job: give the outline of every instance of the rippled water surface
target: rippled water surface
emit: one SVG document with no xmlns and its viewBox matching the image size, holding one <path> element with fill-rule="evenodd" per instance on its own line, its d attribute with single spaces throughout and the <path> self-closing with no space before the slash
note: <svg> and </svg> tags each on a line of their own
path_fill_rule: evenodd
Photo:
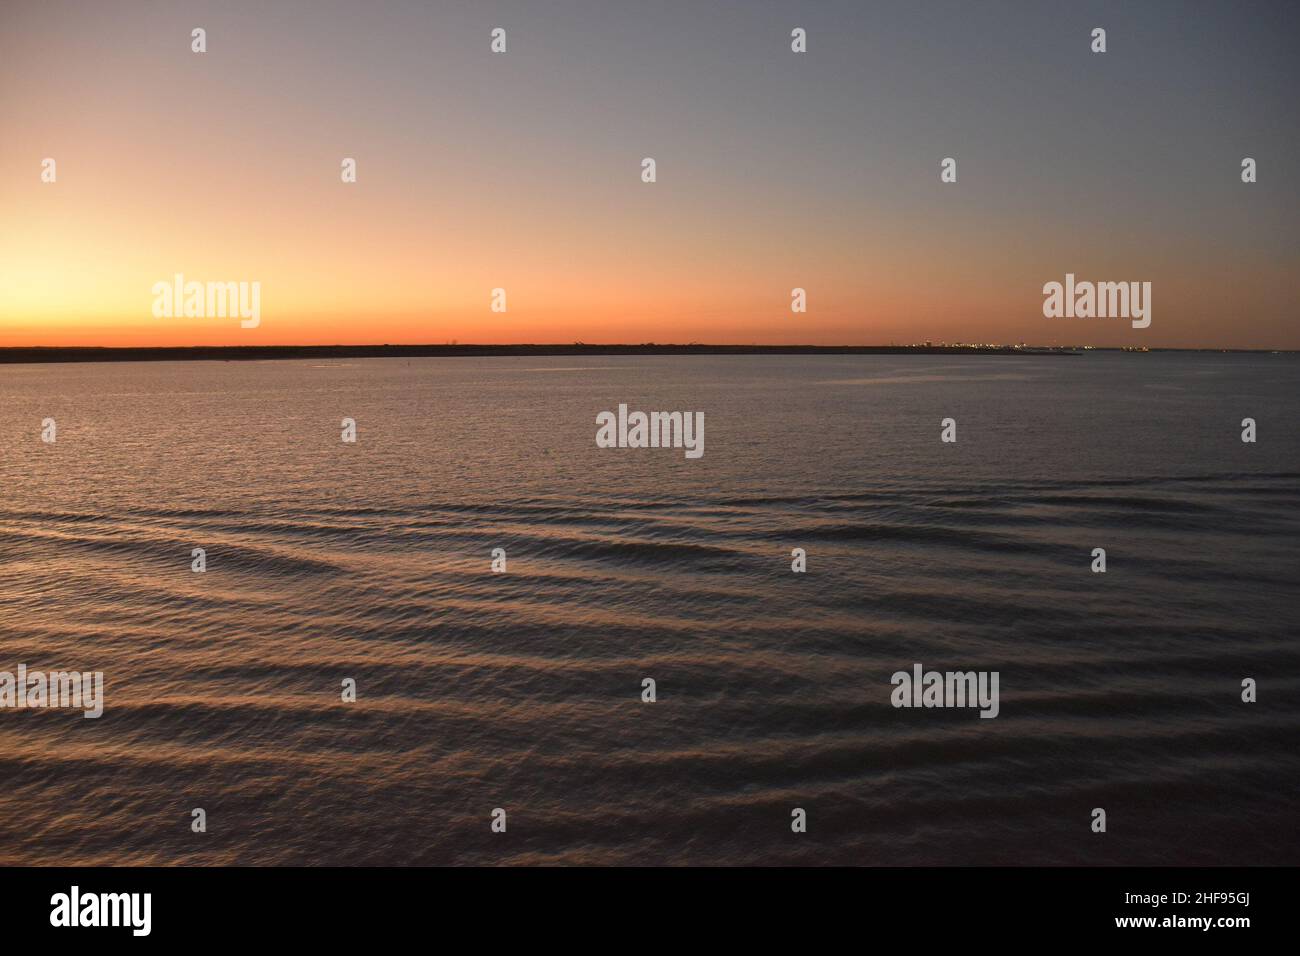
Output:
<svg viewBox="0 0 1300 956">
<path fill-rule="evenodd" d="M 98 721 L 67 710 L 0 710 L 0 863 L 400 864 L 538 862 L 770 864 L 1300 863 L 1296 816 L 1300 777 L 1300 361 L 1287 355 L 1092 354 L 1075 356 L 481 358 L 0 366 L 0 668 L 103 670 L 106 710 Z M 595 415 L 623 402 L 635 409 L 704 411 L 706 454 L 595 447 Z M 935 669 L 999 671 L 1002 711 L 892 709 L 889 676 L 918 662 Z M 791 807 L 808 810 L 808 833 L 790 833 Z M 943 417 L 957 419 L 958 443 L 938 441 Z M 1089 832 L 1092 808 L 1107 809 L 1108 833 Z M 1258 680 L 1259 702 L 1241 702 L 1241 678 Z M 1258 420 L 1259 442 L 1240 441 L 1242 418 Z M 191 833 L 191 808 L 206 809 L 208 833 Z M 343 417 L 357 420 L 357 444 L 339 441 Z M 494 807 L 508 810 L 507 833 L 489 832 Z M 807 549 L 808 573 L 790 573 L 794 547 Z M 491 550 L 506 549 L 508 573 L 490 573 Z M 1089 571 L 1094 547 L 1107 549 L 1107 574 Z M 656 679 L 658 702 L 640 702 L 642 678 Z M 194 547 L 207 549 L 207 573 L 189 570 Z M 340 682 L 355 678 L 359 701 L 341 703 Z M 57 420 L 57 443 L 40 442 L 42 419 Z"/>
</svg>

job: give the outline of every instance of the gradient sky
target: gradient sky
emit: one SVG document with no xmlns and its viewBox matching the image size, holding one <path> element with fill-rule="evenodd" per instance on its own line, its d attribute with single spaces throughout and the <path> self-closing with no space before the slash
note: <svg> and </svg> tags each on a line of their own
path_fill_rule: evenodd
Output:
<svg viewBox="0 0 1300 956">
<path fill-rule="evenodd" d="M 856 344 L 932 341 L 1300 349 L 1300 123 L 1300 5 L 1290 3 L 650 2 L 162 2 L 4 0 L 0 5 L 0 346 L 346 343 L 693 342 Z M 1083 279 L 1152 281 L 1153 325 L 1140 331 L 1121 320 L 1043 318 L 1041 287 L 1069 271 Z M 244 331 L 235 319 L 153 318 L 151 286 L 180 272 L 188 279 L 261 282 L 262 326 Z M 509 53 L 489 53 L 489 30 L 508 30 Z M 809 312 L 790 313 L 790 288 L 807 288 Z M 1107 28 L 1109 53 L 1090 53 L 1092 27 Z M 1259 183 L 1240 183 L 1243 156 L 1259 161 Z M 808 29 L 808 53 L 789 52 L 792 27 Z M 958 183 L 939 182 L 939 161 L 957 158 Z M 489 311 L 490 289 L 507 289 L 509 313 Z M 639 181 L 643 156 L 658 160 L 658 183 Z M 208 53 L 190 53 L 192 27 L 207 29 Z M 357 184 L 340 182 L 342 157 L 357 158 Z M 40 182 L 42 158 L 57 159 L 58 183 Z"/>
</svg>

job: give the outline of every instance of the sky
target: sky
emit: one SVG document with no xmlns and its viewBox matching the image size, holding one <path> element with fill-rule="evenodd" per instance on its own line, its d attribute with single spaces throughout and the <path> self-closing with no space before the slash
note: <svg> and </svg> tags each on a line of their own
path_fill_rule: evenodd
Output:
<svg viewBox="0 0 1300 956">
<path fill-rule="evenodd" d="M 762 0 L 474 2 L 216 2 L 5 0 L 0 1 L 0 346 L 586 342 L 879 344 L 942 341 L 1153 347 L 1300 348 L 1300 123 L 1300 4 L 1276 2 L 766 2 Z M 1151 326 L 1138 330 L 1126 319 L 1044 318 L 1043 286 L 1070 273 L 1080 280 L 1151 282 Z M 260 324 L 242 329 L 237 317 L 154 316 L 155 285 L 180 273 L 187 281 L 260 283 Z M 1241 182 L 1242 158 L 1256 159 L 1258 182 Z M 793 28 L 807 30 L 807 53 L 790 51 Z M 957 182 L 940 182 L 940 162 L 956 159 Z M 1106 29 L 1107 52 L 1091 52 L 1093 27 Z M 506 53 L 490 51 L 492 28 L 506 30 Z M 191 52 L 193 28 L 206 30 L 207 53 Z M 791 312 L 793 288 L 806 289 L 807 312 Z M 655 158 L 657 181 L 642 183 L 642 158 Z M 357 182 L 341 181 L 343 158 L 356 159 Z M 56 160 L 56 182 L 42 182 L 43 159 Z M 491 311 L 495 288 L 506 290 L 506 312 Z"/>
</svg>

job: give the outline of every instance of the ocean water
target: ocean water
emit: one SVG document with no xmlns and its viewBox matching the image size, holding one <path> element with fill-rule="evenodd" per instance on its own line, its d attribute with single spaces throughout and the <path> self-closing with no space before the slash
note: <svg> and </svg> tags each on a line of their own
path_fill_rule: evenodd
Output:
<svg viewBox="0 0 1300 956">
<path fill-rule="evenodd" d="M 1089 354 L 1078 356 L 792 356 L 415 359 L 0 366 L 0 668 L 102 670 L 105 712 L 97 721 L 68 710 L 0 709 L 0 864 L 1300 864 L 1300 360 L 1290 355 Z M 705 412 L 705 453 L 595 447 L 596 415 L 618 407 Z M 918 662 L 928 669 L 998 671 L 1001 711 L 892 708 L 890 676 Z M 957 419 L 957 443 L 939 442 L 942 418 Z M 357 420 L 357 443 L 340 442 L 341 418 Z M 1242 678 L 1258 680 L 1258 703 L 1241 702 Z M 490 573 L 491 550 L 506 549 L 508 573 Z M 1107 833 L 1090 832 L 1092 808 L 1107 810 Z M 1107 573 L 1089 571 L 1094 547 L 1107 549 Z M 807 810 L 807 833 L 790 832 L 793 807 Z M 807 549 L 807 574 L 790 573 L 795 547 Z M 1239 440 L 1244 417 L 1258 421 L 1257 443 Z M 56 419 L 57 443 L 40 441 L 42 419 Z M 206 548 L 207 572 L 189 570 L 194 547 Z M 194 807 L 207 811 L 207 833 L 190 831 Z M 657 681 L 657 702 L 640 701 L 644 677 Z M 340 701 L 343 679 L 357 681 L 358 701 Z M 496 807 L 507 810 L 506 833 L 489 830 Z"/>
</svg>

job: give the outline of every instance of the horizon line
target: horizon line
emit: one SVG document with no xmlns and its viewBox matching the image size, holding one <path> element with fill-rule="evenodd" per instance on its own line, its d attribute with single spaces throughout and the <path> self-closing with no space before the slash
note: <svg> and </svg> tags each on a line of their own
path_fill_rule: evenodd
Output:
<svg viewBox="0 0 1300 956">
<path fill-rule="evenodd" d="M 0 364 L 36 364 L 96 361 L 196 361 L 276 359 L 285 360 L 328 357 L 360 358 L 609 355 L 836 354 L 985 354 L 1077 355 L 1086 352 L 1164 352 L 1266 354 L 1297 354 L 1300 350 L 1209 347 L 1196 348 L 1123 346 L 933 343 L 874 345 L 797 345 L 630 343 L 592 344 L 577 342 L 568 345 L 523 343 L 500 345 L 459 344 L 279 345 L 111 346 L 0 346 Z"/>
</svg>

